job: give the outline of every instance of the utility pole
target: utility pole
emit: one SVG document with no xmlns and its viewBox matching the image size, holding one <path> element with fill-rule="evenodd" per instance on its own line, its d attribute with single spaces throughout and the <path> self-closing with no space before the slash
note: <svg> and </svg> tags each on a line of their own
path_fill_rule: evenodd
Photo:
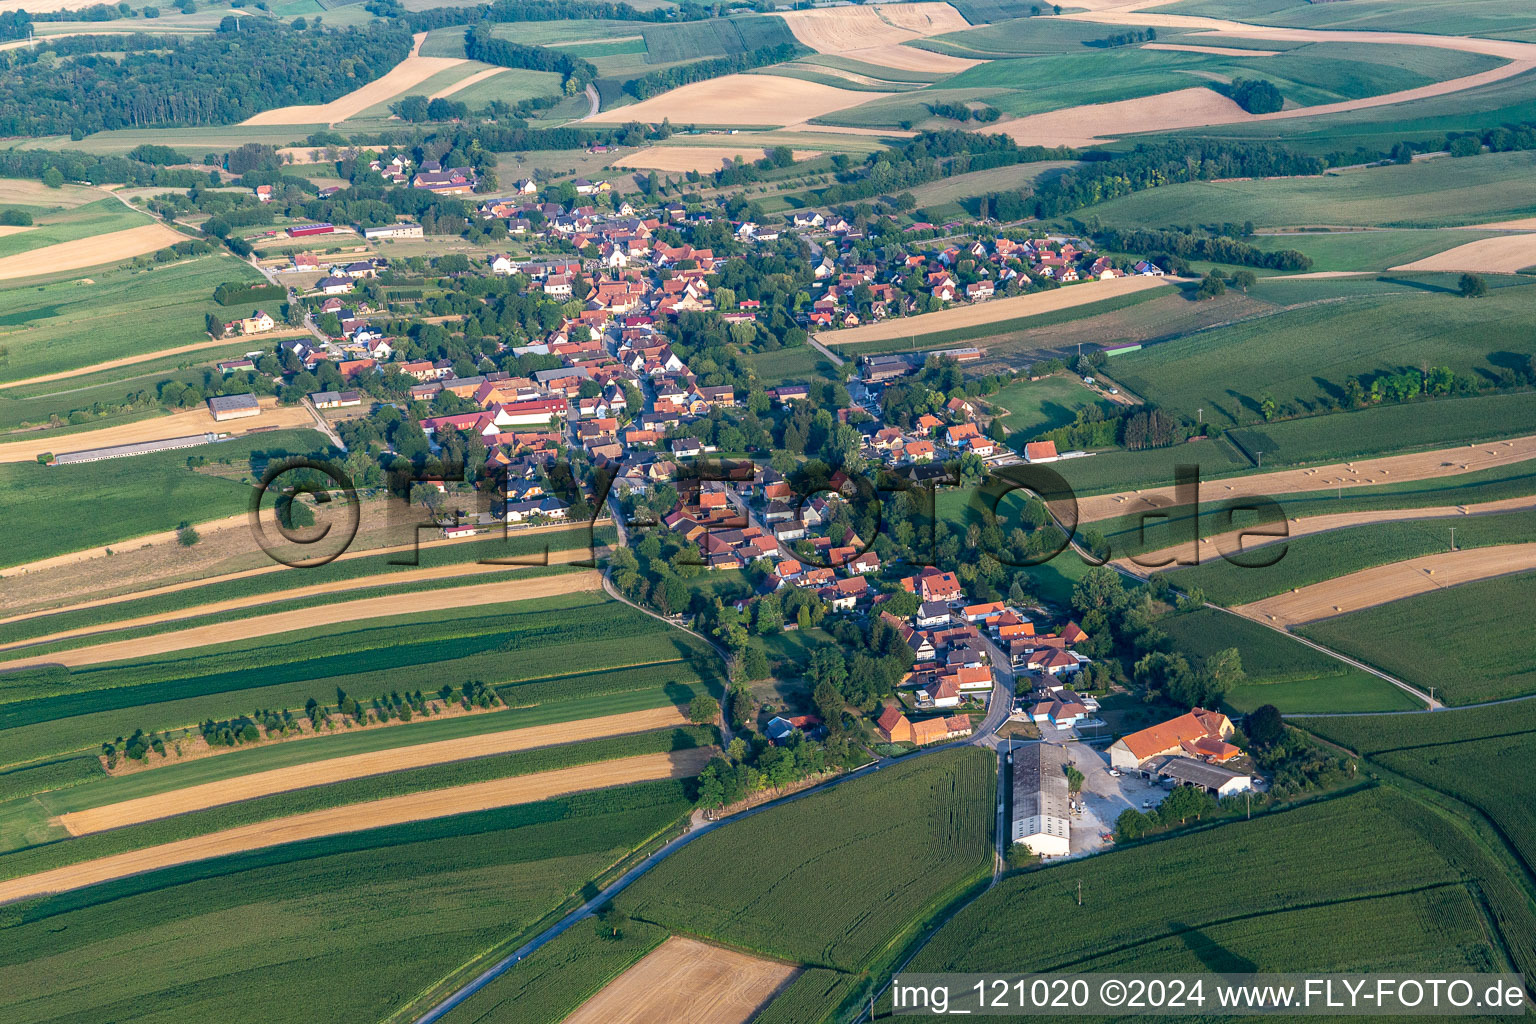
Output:
<svg viewBox="0 0 1536 1024">
<path fill-rule="evenodd" d="M 1251 789 L 1245 791 L 1247 806 L 1246 815 L 1246 819 L 1251 820 Z"/>
<path fill-rule="evenodd" d="M 1450 531 L 1451 539 L 1451 543 L 1450 550 L 1454 552 L 1456 550 L 1455 539 L 1455 528 L 1451 526 Z"/>
<path fill-rule="evenodd" d="M 1257 468 L 1262 468 L 1262 457 L 1264 451 L 1260 450 L 1257 452 L 1258 462 Z"/>
<path fill-rule="evenodd" d="M 1080 878 L 1077 882 L 1077 904 L 1080 908 L 1082 905 L 1082 883 Z"/>
</svg>

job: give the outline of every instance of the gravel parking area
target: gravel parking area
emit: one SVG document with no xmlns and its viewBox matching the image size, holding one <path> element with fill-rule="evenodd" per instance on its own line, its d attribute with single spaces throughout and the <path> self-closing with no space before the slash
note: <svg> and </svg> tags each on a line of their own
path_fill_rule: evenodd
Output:
<svg viewBox="0 0 1536 1024">
<path fill-rule="evenodd" d="M 1147 782 L 1138 775 L 1128 774 L 1117 778 L 1111 775 L 1106 755 L 1099 749 L 1084 743 L 1070 740 L 1062 742 L 1070 759 L 1085 778 L 1082 792 L 1076 799 L 1083 804 L 1083 811 L 1074 811 L 1071 823 L 1071 854 L 1077 856 L 1097 851 L 1112 844 L 1100 838 L 1103 833 L 1113 833 L 1116 819 L 1127 808 L 1145 810 L 1160 803 L 1168 791 L 1161 786 Z"/>
</svg>

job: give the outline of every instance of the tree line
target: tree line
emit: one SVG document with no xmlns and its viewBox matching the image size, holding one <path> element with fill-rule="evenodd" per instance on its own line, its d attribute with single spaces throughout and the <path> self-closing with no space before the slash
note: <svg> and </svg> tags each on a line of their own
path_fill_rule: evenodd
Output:
<svg viewBox="0 0 1536 1024">
<path fill-rule="evenodd" d="M 123 128 L 233 124 L 264 110 L 287 105 L 324 103 L 384 74 L 407 56 L 412 43 L 408 30 L 397 24 L 377 24 L 362 28 L 297 31 L 274 22 L 254 18 L 241 21 L 237 30 L 181 38 L 137 33 L 115 38 L 112 47 L 125 52 L 118 58 L 99 54 L 100 41 L 87 35 L 50 40 L 49 51 L 19 48 L 0 53 L 0 134 L 15 135 L 83 134 Z"/>
<path fill-rule="evenodd" d="M 566 79 L 568 92 L 578 91 L 598 76 L 597 68 L 589 62 L 563 51 L 547 47 L 525 45 L 498 38 L 478 27 L 470 27 L 465 34 L 465 49 L 467 58 L 503 67 L 560 73 Z M 575 83 L 575 89 L 570 88 L 569 83 Z"/>
<path fill-rule="evenodd" d="M 661 23 L 704 20 L 715 15 L 719 8 L 686 2 L 676 5 L 662 5 L 642 10 L 623 2 L 595 2 L 591 0 L 498 0 L 494 3 L 459 7 L 440 7 L 422 11 L 408 11 L 396 0 L 372 0 L 366 9 L 382 18 L 398 18 L 404 20 L 413 32 L 426 31 L 437 28 L 486 22 L 529 22 L 567 20 L 612 20 Z"/>
<path fill-rule="evenodd" d="M 1307 271 L 1314 264 L 1310 257 L 1296 250 L 1267 251 L 1224 235 L 1201 234 L 1193 231 L 1106 228 L 1094 233 L 1094 238 L 1101 248 L 1123 252 L 1164 253 L 1184 259 L 1195 259 L 1227 264 L 1287 271 Z"/>
<path fill-rule="evenodd" d="M 688 63 L 640 75 L 625 82 L 623 90 L 639 100 L 691 83 L 724 76 L 792 60 L 810 51 L 801 45 L 786 42 L 771 46 L 762 47 L 736 54 Z"/>
</svg>

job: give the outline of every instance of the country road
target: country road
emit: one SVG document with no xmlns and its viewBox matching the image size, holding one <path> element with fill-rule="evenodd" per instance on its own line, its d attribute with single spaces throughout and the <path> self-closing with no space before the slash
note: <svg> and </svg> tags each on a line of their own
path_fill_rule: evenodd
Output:
<svg viewBox="0 0 1536 1024">
<path fill-rule="evenodd" d="M 586 902 L 416 1018 L 415 1024 L 432 1024 L 512 968 L 523 959 L 586 918 L 678 850 L 710 832 L 876 772 L 895 761 L 889 758 L 879 758 L 857 769 L 761 805 L 694 827 L 664 845 Z M 992 735 L 1007 718 L 1012 709 L 1013 675 L 1005 660 L 1002 666 L 994 665 L 995 687 L 986 715 L 980 727 L 968 738 L 928 747 L 902 757 L 902 763 L 965 745 L 993 748 Z M 617 592 L 604 572 L 604 588 L 613 597 L 710 643 L 719 652 L 719 646 L 677 623 L 629 601 Z M 620 545 L 627 537 L 622 512 L 617 506 L 616 499 L 611 499 Z M 994 883 L 1000 873 L 994 865 Z"/>
</svg>

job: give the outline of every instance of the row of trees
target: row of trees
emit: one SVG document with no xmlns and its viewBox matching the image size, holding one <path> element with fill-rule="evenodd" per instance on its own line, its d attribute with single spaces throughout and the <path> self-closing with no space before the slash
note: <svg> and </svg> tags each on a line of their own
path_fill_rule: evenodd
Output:
<svg viewBox="0 0 1536 1024">
<path fill-rule="evenodd" d="M 382 75 L 406 57 L 412 44 L 409 32 L 401 25 L 381 22 L 361 29 L 296 31 L 266 19 L 242 19 L 238 31 L 181 37 L 135 34 L 114 38 L 114 49 L 125 51 L 117 57 L 99 55 L 100 41 L 87 35 L 50 40 L 49 51 L 27 48 L 0 52 L 0 132 L 9 135 L 83 134 L 122 128 L 232 124 L 268 109 L 291 104 L 324 103 Z"/>
<path fill-rule="evenodd" d="M 808 51 L 798 44 L 785 42 L 770 46 L 760 47 L 740 53 L 686 63 L 640 75 L 625 82 L 624 91 L 641 100 L 692 83 L 725 76 L 792 60 Z"/>
<path fill-rule="evenodd" d="M 1190 259 L 1284 271 L 1307 271 L 1314 263 L 1310 257 L 1296 250 L 1264 250 L 1223 234 L 1213 234 L 1200 229 L 1122 229 L 1102 228 L 1094 233 L 1095 240 L 1103 249 L 1153 254 L 1154 262 L 1158 262 L 1158 256 L 1166 254 L 1186 260 Z"/>
</svg>

